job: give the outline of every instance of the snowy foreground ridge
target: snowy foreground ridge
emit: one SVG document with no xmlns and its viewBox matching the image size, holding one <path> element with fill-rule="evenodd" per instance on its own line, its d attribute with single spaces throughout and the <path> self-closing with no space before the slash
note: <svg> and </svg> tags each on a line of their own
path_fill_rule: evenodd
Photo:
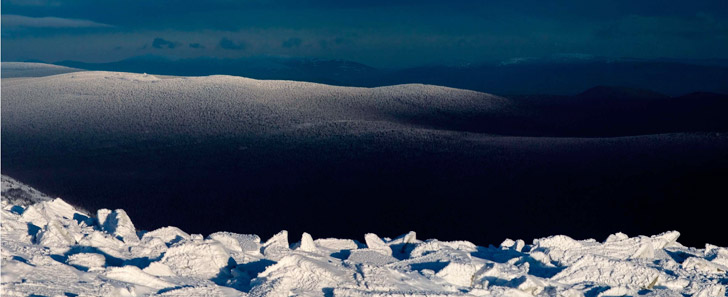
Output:
<svg viewBox="0 0 728 297">
<path fill-rule="evenodd" d="M 728 249 L 710 245 L 702 249 L 684 247 L 676 241 L 680 233 L 673 231 L 650 237 L 630 237 L 621 233 L 613 234 L 603 242 L 592 240 L 578 241 L 562 235 L 538 239 L 529 245 L 520 240 L 507 239 L 498 247 L 480 247 L 465 241 L 419 240 L 414 232 L 392 239 L 366 234 L 361 242 L 348 239 L 316 239 L 305 233 L 298 242 L 290 243 L 287 232 L 283 231 L 264 242 L 256 235 L 219 232 L 208 235 L 189 234 L 175 227 L 166 227 L 147 232 L 137 230 L 124 210 L 99 210 L 93 218 L 60 199 L 52 199 L 10 178 L 2 176 L 2 296 L 355 296 L 685 296 L 725 296 L 728 283 Z"/>
</svg>

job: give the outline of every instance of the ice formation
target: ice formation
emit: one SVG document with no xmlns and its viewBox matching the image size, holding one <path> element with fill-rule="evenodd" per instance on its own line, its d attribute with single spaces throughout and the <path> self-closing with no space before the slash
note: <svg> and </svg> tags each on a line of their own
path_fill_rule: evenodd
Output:
<svg viewBox="0 0 728 297">
<path fill-rule="evenodd" d="M 728 283 L 728 249 L 708 244 L 702 249 L 686 247 L 676 242 L 680 233 L 673 231 L 653 236 L 630 237 L 619 232 L 600 242 L 592 239 L 577 240 L 561 235 L 537 239 L 528 245 L 522 240 L 505 239 L 500 246 L 481 247 L 465 241 L 420 240 L 414 231 L 391 240 L 372 233 L 363 236 L 363 242 L 346 239 L 314 239 L 313 235 L 304 233 L 300 241 L 290 244 L 287 231 L 283 231 L 265 241 L 254 235 L 219 232 L 208 235 L 189 234 L 175 227 L 166 227 L 148 232 L 137 230 L 124 210 L 99 210 L 94 218 L 59 199 L 52 199 L 3 175 L 2 222 L 2 296 L 355 296 L 697 296 L 725 296 Z"/>
</svg>

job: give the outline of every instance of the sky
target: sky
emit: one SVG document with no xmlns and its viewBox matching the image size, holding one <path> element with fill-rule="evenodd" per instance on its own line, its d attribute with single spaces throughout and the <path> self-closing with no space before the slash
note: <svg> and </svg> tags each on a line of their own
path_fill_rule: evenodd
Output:
<svg viewBox="0 0 728 297">
<path fill-rule="evenodd" d="M 2 61 L 39 60 L 49 62 L 68 60 L 87 62 L 109 62 L 140 56 L 161 56 L 175 59 L 205 57 L 223 58 L 284 57 L 350 60 L 377 67 L 403 67 L 424 65 L 485 63 L 520 58 L 566 55 L 609 57 L 695 59 L 728 59 L 728 0 L 603 1 L 561 0 L 462 1 L 398 0 L 280 0 L 216 0 L 202 1 L 178 0 L 2 0 Z"/>
</svg>

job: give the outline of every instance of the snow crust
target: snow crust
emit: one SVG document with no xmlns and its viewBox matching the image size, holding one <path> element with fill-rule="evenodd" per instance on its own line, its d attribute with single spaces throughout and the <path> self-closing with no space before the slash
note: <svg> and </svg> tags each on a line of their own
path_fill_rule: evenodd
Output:
<svg viewBox="0 0 728 297">
<path fill-rule="evenodd" d="M 466 241 L 419 240 L 415 231 L 390 240 L 369 232 L 361 238 L 364 242 L 348 239 L 314 239 L 313 235 L 304 232 L 299 242 L 289 243 L 289 233 L 284 230 L 264 242 L 256 235 L 217 232 L 209 235 L 189 234 L 175 227 L 166 227 L 148 232 L 137 230 L 124 210 L 98 210 L 96 217 L 91 217 L 60 199 L 48 199 L 40 193 L 3 175 L 2 220 L 2 275 L 1 294 L 5 296 L 377 296 L 725 296 L 728 283 L 728 249 L 708 244 L 703 249 L 686 247 L 677 242 L 680 233 L 671 231 L 656 235 L 630 237 L 622 233 L 612 234 L 603 243 L 593 239 L 577 240 L 561 235 L 537 239 L 528 245 L 522 240 L 505 239 L 500 246 L 481 247 Z M 6 196 L 7 188 L 22 187 L 31 194 L 26 202 Z"/>
</svg>

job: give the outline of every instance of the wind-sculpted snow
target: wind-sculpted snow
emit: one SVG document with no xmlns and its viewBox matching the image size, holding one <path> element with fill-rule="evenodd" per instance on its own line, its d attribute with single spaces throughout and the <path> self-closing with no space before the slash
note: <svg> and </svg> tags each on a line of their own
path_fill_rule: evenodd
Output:
<svg viewBox="0 0 728 297">
<path fill-rule="evenodd" d="M 680 233 L 673 231 L 653 236 L 630 237 L 621 233 L 613 234 L 602 243 L 592 239 L 577 240 L 561 235 L 537 239 L 528 245 L 522 240 L 505 239 L 499 246 L 481 247 L 465 241 L 422 240 L 413 232 L 391 239 L 368 233 L 358 240 L 338 239 L 317 239 L 305 232 L 299 242 L 289 243 L 288 232 L 282 231 L 263 243 L 258 236 L 221 232 L 208 235 L 189 234 L 175 227 L 167 227 L 148 232 L 136 229 L 124 210 L 99 210 L 96 218 L 80 212 L 59 198 L 22 205 L 2 195 L 2 296 L 502 296 L 725 296 L 728 283 L 728 249 L 708 244 L 702 249 L 686 247 L 677 242 Z"/>
</svg>

